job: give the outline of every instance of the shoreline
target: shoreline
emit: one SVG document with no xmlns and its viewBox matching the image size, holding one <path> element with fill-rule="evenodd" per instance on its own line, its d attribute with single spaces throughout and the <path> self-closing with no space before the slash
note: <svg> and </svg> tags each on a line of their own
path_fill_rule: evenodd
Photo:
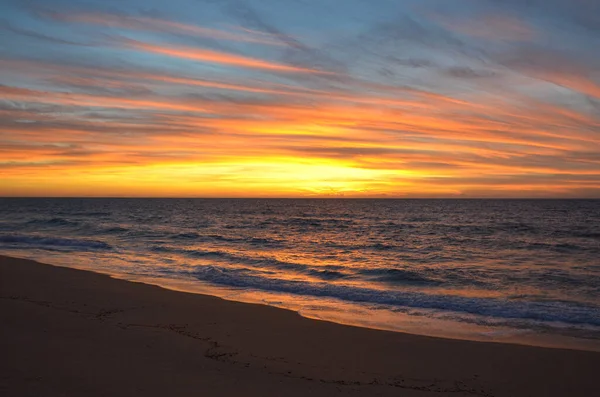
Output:
<svg viewBox="0 0 600 397">
<path fill-rule="evenodd" d="M 356 314 L 363 309 L 359 303 L 342 301 L 334 298 L 327 299 L 302 296 L 297 297 L 280 293 L 255 290 L 229 286 L 219 286 L 198 280 L 191 280 L 171 278 L 163 278 L 116 272 L 101 266 L 101 269 L 92 269 L 88 266 L 80 266 L 69 258 L 67 266 L 56 263 L 66 258 L 58 256 L 55 260 L 38 258 L 33 255 L 28 257 L 7 256 L 16 259 L 31 260 L 53 266 L 70 268 L 105 275 L 117 279 L 157 286 L 169 290 L 214 297 L 228 301 L 261 305 L 287 310 L 309 319 L 330 322 L 342 325 L 406 334 L 458 340 L 521 345 L 548 348 L 567 349 L 600 352 L 600 340 L 581 338 L 565 334 L 547 333 L 530 329 L 512 328 L 505 326 L 484 325 L 432 318 L 383 310 L 379 317 L 371 317 L 369 313 Z M 320 310 L 310 310 L 312 299 Z M 344 313 L 352 311 L 352 317 Z M 0 256 L 6 255 L 0 252 Z"/>
<path fill-rule="evenodd" d="M 235 302 L 209 296 L 175 291 L 152 285 L 113 278 L 103 274 L 0 256 L 0 318 L 1 322 L 0 351 L 7 352 L 0 361 L 0 392 L 4 395 L 85 395 L 89 396 L 114 395 L 184 396 L 192 394 L 270 396 L 402 395 L 411 396 L 590 396 L 600 391 L 595 375 L 600 365 L 600 354 L 594 352 L 438 338 L 349 326 L 305 318 L 293 312 L 264 305 Z"/>
<path fill-rule="evenodd" d="M 289 311 L 311 320 L 330 322 L 335 324 L 396 333 L 455 340 L 505 344 L 512 344 L 545 348 L 578 350 L 585 351 L 600 352 L 600 341 L 555 334 L 542 334 L 535 331 L 510 328 L 503 326 L 486 326 L 474 324 L 464 324 L 449 320 L 429 319 L 423 317 L 400 313 L 393 313 L 395 322 L 392 326 L 381 321 L 369 321 L 363 318 L 359 320 L 340 315 L 336 309 L 323 312 L 324 307 L 319 311 L 306 311 L 301 303 L 276 304 L 265 302 L 265 298 L 276 298 L 278 294 L 263 292 L 257 293 L 252 291 L 247 298 L 243 289 L 221 286 L 215 286 L 199 281 L 191 281 L 137 276 L 133 277 L 116 273 L 101 273 L 117 279 L 134 282 L 138 282 L 180 292 L 216 297 L 228 301 L 267 306 Z M 339 301 L 340 306 L 352 310 L 361 305 L 352 302 Z M 80 268 L 79 270 L 95 272 L 88 269 Z"/>
</svg>

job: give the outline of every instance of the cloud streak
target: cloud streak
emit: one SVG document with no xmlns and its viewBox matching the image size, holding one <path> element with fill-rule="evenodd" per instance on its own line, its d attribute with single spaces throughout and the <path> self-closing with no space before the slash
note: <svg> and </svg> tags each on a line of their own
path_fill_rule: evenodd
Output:
<svg viewBox="0 0 600 397">
<path fill-rule="evenodd" d="M 272 196 L 425 197 L 600 197 L 600 107 L 599 60 L 586 50 L 589 37 L 578 23 L 557 43 L 543 39 L 557 34 L 515 2 L 482 1 L 475 11 L 465 7 L 472 2 L 460 0 L 450 10 L 433 1 L 419 2 L 419 8 L 366 8 L 365 2 L 351 1 L 326 18 L 316 6 L 303 2 L 284 2 L 289 12 L 257 2 L 236 11 L 235 4 L 197 3 L 197 20 L 165 9 L 150 13 L 133 0 L 123 3 L 122 9 L 90 8 L 89 4 L 68 0 L 51 13 L 13 15 L 23 28 L 6 30 L 16 38 L 0 58 L 0 125 L 0 194 L 11 195 Z M 65 43 L 42 38 L 64 37 L 65 32 L 75 32 Z M 82 40 L 95 46 L 67 45 Z M 39 48 L 42 41 L 52 48 Z M 393 22 L 410 21 L 398 27 Z"/>
<path fill-rule="evenodd" d="M 144 16 L 135 16 L 105 13 L 62 13 L 47 11 L 43 13 L 43 15 L 56 21 L 68 23 L 76 23 L 98 25 L 108 27 L 120 28 L 128 30 L 148 31 L 160 33 L 164 33 L 183 34 L 198 37 L 249 43 L 278 46 L 282 45 L 279 40 L 266 34 L 261 34 L 246 30 L 242 33 L 220 29 L 210 28 L 163 19 Z"/>
<path fill-rule="evenodd" d="M 121 44 L 129 48 L 166 56 L 196 61 L 226 65 L 244 68 L 258 69 L 276 72 L 293 73 L 316 73 L 327 74 L 327 72 L 291 66 L 276 62 L 263 60 L 234 54 L 226 53 L 204 49 L 180 46 L 163 46 L 132 40 L 122 40 Z"/>
</svg>

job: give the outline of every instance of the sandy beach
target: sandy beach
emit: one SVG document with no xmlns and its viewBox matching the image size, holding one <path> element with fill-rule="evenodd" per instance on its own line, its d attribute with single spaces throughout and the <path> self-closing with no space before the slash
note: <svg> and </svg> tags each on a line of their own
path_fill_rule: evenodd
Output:
<svg viewBox="0 0 600 397">
<path fill-rule="evenodd" d="M 303 318 L 293 312 L 265 306 L 227 301 L 214 297 L 173 291 L 150 285 L 125 281 L 90 272 L 42 264 L 27 260 L 0 256 L 0 396 L 235 396 L 444 396 L 591 396 L 600 393 L 597 374 L 600 363 L 600 353 L 435 338 L 352 327 Z"/>
</svg>

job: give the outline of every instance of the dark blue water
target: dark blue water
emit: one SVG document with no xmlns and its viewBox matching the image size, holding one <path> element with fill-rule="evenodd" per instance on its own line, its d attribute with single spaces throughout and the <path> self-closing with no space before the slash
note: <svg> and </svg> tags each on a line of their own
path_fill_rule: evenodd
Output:
<svg viewBox="0 0 600 397">
<path fill-rule="evenodd" d="M 478 327 L 492 334 L 497 330 L 538 335 L 564 335 L 593 341 L 600 340 L 600 201 L 588 200 L 218 200 L 191 199 L 0 199 L 0 253 L 90 269 L 161 284 L 182 286 L 241 300 L 252 300 L 295 309 L 310 316 L 393 329 L 404 329 L 402 324 L 423 324 L 427 327 L 445 327 L 447 323 Z"/>
</svg>

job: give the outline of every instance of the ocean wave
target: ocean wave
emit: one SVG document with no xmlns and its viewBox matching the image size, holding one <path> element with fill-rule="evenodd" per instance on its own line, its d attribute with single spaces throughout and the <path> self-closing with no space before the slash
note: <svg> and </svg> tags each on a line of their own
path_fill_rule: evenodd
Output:
<svg viewBox="0 0 600 397">
<path fill-rule="evenodd" d="M 600 239 L 600 232 L 574 232 L 573 235 L 575 237 L 585 238 L 596 239 Z"/>
<path fill-rule="evenodd" d="M 168 236 L 169 239 L 176 240 L 193 240 L 197 242 L 216 242 L 237 243 L 244 242 L 247 240 L 243 238 L 233 237 L 229 237 L 224 235 L 218 234 L 202 234 L 194 232 L 182 232 L 178 233 L 174 233 Z"/>
<path fill-rule="evenodd" d="M 26 222 L 27 225 L 36 225 L 53 226 L 51 227 L 60 226 L 77 226 L 81 223 L 74 221 L 72 221 L 64 218 L 56 217 L 49 219 L 36 219 Z"/>
<path fill-rule="evenodd" d="M 114 226 L 116 227 L 109 227 L 102 229 L 99 231 L 100 233 L 113 234 L 124 233 L 129 231 L 130 229 L 118 226 Z"/>
<path fill-rule="evenodd" d="M 411 217 L 406 217 L 403 221 L 410 223 L 425 223 L 430 222 L 439 221 L 439 219 L 435 217 L 418 216 L 415 216 Z"/>
<path fill-rule="evenodd" d="M 268 238 L 251 237 L 244 240 L 246 241 L 246 242 L 255 246 L 268 247 L 272 247 L 285 245 L 285 241 L 283 240 Z"/>
<path fill-rule="evenodd" d="M 111 212 L 95 211 L 62 211 L 64 212 L 59 212 L 60 215 L 73 216 L 83 216 L 98 217 L 111 216 Z"/>
<path fill-rule="evenodd" d="M 494 228 L 500 231 L 508 232 L 513 233 L 532 233 L 539 232 L 538 228 L 526 223 L 520 222 L 504 222 L 499 224 Z"/>
<path fill-rule="evenodd" d="M 367 247 L 369 248 L 381 251 L 397 249 L 398 248 L 397 246 L 385 243 L 376 243 Z M 360 246 L 356 248 L 362 248 Z"/>
<path fill-rule="evenodd" d="M 314 217 L 292 217 L 285 219 L 281 219 L 269 220 L 267 225 L 275 224 L 276 225 L 283 225 L 296 228 L 321 229 L 346 229 L 356 224 L 356 221 L 349 219 L 312 216 Z"/>
<path fill-rule="evenodd" d="M 335 280 L 347 278 L 349 277 L 349 275 L 345 273 L 339 271 L 331 270 L 309 269 L 307 272 L 311 275 L 324 280 Z"/>
<path fill-rule="evenodd" d="M 429 277 L 423 275 L 417 272 L 403 269 L 383 268 L 379 268 L 377 269 L 365 269 L 358 272 L 362 275 L 372 277 L 379 281 L 398 283 L 433 284 L 439 284 L 439 282 Z"/>
<path fill-rule="evenodd" d="M 168 237 L 173 240 L 193 240 L 199 242 L 213 242 L 238 243 L 250 244 L 254 246 L 269 247 L 281 246 L 285 241 L 276 239 L 256 237 L 251 236 L 247 237 L 234 237 L 217 234 L 201 234 L 194 232 L 183 232 L 172 235 Z"/>
<path fill-rule="evenodd" d="M 4 235 L 0 237 L 0 243 L 5 244 L 11 244 L 20 246 L 53 247 L 85 248 L 90 249 L 98 249 L 107 250 L 113 248 L 108 244 L 99 240 L 78 239 L 60 238 L 44 236 L 18 235 Z"/>
<path fill-rule="evenodd" d="M 155 246 L 150 249 L 155 252 L 160 252 L 184 255 L 191 258 L 210 259 L 224 262 L 228 265 L 232 264 L 248 266 L 258 269 L 270 269 L 282 272 L 290 272 L 298 274 L 304 274 L 326 280 L 332 280 L 351 277 L 352 275 L 343 271 L 345 267 L 335 265 L 313 266 L 295 262 L 289 262 L 267 257 L 243 255 L 243 253 L 215 250 L 185 249 L 166 246 Z"/>
<path fill-rule="evenodd" d="M 569 233 L 571 237 L 581 238 L 587 238 L 595 240 L 600 240 L 600 232 L 587 232 L 576 231 Z"/>
<path fill-rule="evenodd" d="M 524 242 L 519 245 L 520 248 L 535 250 L 544 250 L 558 252 L 586 251 L 589 247 L 584 247 L 579 245 L 567 243 L 552 243 L 538 242 L 524 243 Z"/>
<path fill-rule="evenodd" d="M 178 233 L 171 236 L 170 238 L 175 239 L 179 239 L 190 240 L 197 239 L 201 236 L 197 233 L 193 232 L 185 232 L 183 233 Z"/>
<path fill-rule="evenodd" d="M 446 311 L 506 319 L 519 319 L 546 322 L 558 322 L 576 325 L 600 326 L 600 307 L 584 307 L 580 305 L 573 305 L 562 302 L 527 302 L 494 298 L 453 296 L 401 291 L 388 291 L 322 282 L 317 283 L 301 281 L 293 281 L 262 277 L 250 274 L 246 274 L 226 268 L 214 266 L 201 266 L 195 268 L 190 275 L 200 280 L 220 285 L 307 296 L 334 298 L 350 302 L 376 304 L 392 306 Z"/>
</svg>

